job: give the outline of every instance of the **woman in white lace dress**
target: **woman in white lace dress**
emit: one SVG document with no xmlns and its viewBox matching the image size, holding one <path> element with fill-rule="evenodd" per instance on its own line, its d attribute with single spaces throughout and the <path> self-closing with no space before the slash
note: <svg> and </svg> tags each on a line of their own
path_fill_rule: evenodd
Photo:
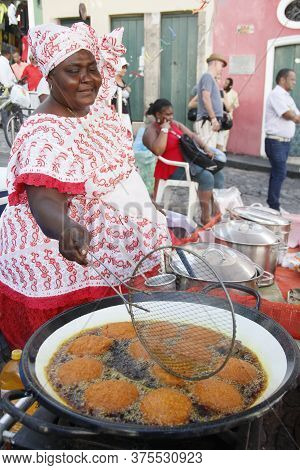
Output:
<svg viewBox="0 0 300 470">
<path fill-rule="evenodd" d="M 8 169 L 8 183 L 9 203 L 0 220 L 0 329 L 12 346 L 21 348 L 33 332 L 45 321 L 69 307 L 113 294 L 103 277 L 116 286 L 118 281 L 98 263 L 99 276 L 88 264 L 90 252 L 121 278 L 128 278 L 139 260 L 153 248 L 169 243 L 169 237 L 165 217 L 154 208 L 145 187 L 135 167 L 130 135 L 110 103 L 115 87 L 115 75 L 119 65 L 119 58 L 126 52 L 121 44 L 122 30 L 117 30 L 99 41 L 93 29 L 82 23 L 76 23 L 71 29 L 52 24 L 38 26 L 29 31 L 29 39 L 31 50 L 50 86 L 50 95 L 23 125 L 12 148 Z"/>
</svg>

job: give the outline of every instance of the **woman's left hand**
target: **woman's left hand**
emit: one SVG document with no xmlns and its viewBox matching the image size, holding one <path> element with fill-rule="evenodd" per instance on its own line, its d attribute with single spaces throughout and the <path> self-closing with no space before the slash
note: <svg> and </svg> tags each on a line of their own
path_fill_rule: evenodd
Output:
<svg viewBox="0 0 300 470">
<path fill-rule="evenodd" d="M 209 158 L 213 159 L 215 155 L 213 151 L 206 145 L 203 147 L 203 151 L 207 154 Z"/>
<path fill-rule="evenodd" d="M 209 158 L 213 159 L 215 155 L 214 154 L 214 153 L 210 148 L 208 145 L 204 144 L 203 140 L 196 134 L 195 133 L 191 133 L 191 137 L 198 145 L 207 155 Z"/>
</svg>

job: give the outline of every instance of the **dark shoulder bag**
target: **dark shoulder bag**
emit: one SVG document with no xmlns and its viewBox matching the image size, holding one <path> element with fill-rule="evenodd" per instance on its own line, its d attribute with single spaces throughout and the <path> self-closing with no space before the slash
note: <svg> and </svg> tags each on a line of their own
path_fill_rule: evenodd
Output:
<svg viewBox="0 0 300 470">
<path fill-rule="evenodd" d="M 180 138 L 180 145 L 185 161 L 192 164 L 199 166 L 209 171 L 214 174 L 216 173 L 224 167 L 225 163 L 217 160 L 212 159 L 195 143 L 193 139 L 186 134 L 183 134 Z"/>
<path fill-rule="evenodd" d="M 189 121 L 195 122 L 197 118 L 197 108 L 192 108 L 188 110 L 188 112 L 187 116 Z"/>
<path fill-rule="evenodd" d="M 229 113 L 225 111 L 223 112 L 223 116 L 220 121 L 221 127 L 220 131 L 221 130 L 229 130 L 231 129 L 233 125 L 233 121 L 231 117 L 230 113 Z"/>
</svg>

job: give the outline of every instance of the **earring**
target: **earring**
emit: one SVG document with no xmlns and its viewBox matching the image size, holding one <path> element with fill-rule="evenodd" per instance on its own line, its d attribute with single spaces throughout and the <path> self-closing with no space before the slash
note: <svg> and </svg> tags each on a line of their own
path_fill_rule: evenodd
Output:
<svg viewBox="0 0 300 470">
<path fill-rule="evenodd" d="M 157 123 L 160 123 L 162 121 L 159 119 L 157 119 Z"/>
</svg>

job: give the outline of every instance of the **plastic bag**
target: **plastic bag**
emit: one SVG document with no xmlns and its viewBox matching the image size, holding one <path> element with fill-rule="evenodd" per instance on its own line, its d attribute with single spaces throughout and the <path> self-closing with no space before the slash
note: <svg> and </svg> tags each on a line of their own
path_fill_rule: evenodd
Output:
<svg viewBox="0 0 300 470">
<path fill-rule="evenodd" d="M 292 220 L 290 235 L 289 233 L 288 246 L 291 248 L 295 248 L 298 246 L 300 246 L 300 223 L 294 222 Z"/>
<path fill-rule="evenodd" d="M 219 212 L 224 216 L 227 212 L 227 211 L 232 209 L 236 207 L 240 207 L 244 205 L 241 196 L 241 194 L 237 187 L 230 187 L 232 188 L 220 189 L 213 189 L 213 196 L 215 205 L 218 207 Z"/>
<path fill-rule="evenodd" d="M 192 234 L 197 226 L 197 224 L 192 225 L 188 220 L 186 216 L 184 215 L 173 211 L 167 210 L 166 213 L 167 223 L 169 228 L 179 228 L 183 229 L 186 233 L 185 237 L 191 234 Z"/>
<path fill-rule="evenodd" d="M 31 103 L 30 98 L 29 92 L 20 85 L 14 85 L 11 90 L 10 95 L 11 102 L 20 106 L 23 108 L 29 108 Z"/>
<path fill-rule="evenodd" d="M 283 266 L 282 267 L 291 269 L 295 271 L 300 272 L 300 252 L 295 252 L 297 253 L 287 253 L 284 257 L 281 264 Z"/>
<path fill-rule="evenodd" d="M 134 152 L 146 151 L 150 152 L 148 148 L 144 146 L 143 141 L 142 141 L 145 130 L 145 126 L 144 128 L 143 126 L 138 129 L 133 145 L 133 148 Z"/>
<path fill-rule="evenodd" d="M 300 214 L 283 213 L 282 216 L 287 219 L 291 222 L 291 229 L 289 234 L 288 245 L 291 248 L 295 248 L 300 245 Z"/>
<path fill-rule="evenodd" d="M 221 162 L 225 164 L 227 161 L 227 159 L 226 154 L 219 149 L 215 148 L 210 146 L 209 148 L 213 151 L 214 155 L 214 159 Z"/>
</svg>

